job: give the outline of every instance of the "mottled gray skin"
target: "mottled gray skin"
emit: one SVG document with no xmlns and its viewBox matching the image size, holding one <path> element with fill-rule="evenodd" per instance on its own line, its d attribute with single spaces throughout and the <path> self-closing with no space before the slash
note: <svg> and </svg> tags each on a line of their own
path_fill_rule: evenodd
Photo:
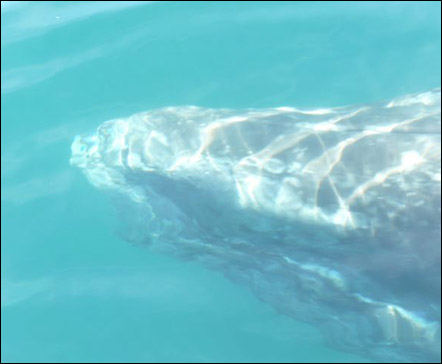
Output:
<svg viewBox="0 0 442 364">
<path fill-rule="evenodd" d="M 126 239 L 184 258 L 196 260 L 251 288 L 259 298 L 271 304 L 278 310 L 297 319 L 315 323 L 334 347 L 362 354 L 384 362 L 440 362 L 440 330 L 441 146 L 440 89 L 424 93 L 405 96 L 385 103 L 308 111 L 291 108 L 234 111 L 184 107 L 165 108 L 105 122 L 93 136 L 76 138 L 73 144 L 71 163 L 81 168 L 93 185 L 114 192 L 126 223 Z"/>
</svg>

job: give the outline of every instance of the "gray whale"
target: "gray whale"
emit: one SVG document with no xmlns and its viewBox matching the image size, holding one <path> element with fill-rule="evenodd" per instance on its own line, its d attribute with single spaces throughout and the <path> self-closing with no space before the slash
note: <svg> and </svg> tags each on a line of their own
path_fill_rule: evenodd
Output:
<svg viewBox="0 0 442 364">
<path fill-rule="evenodd" d="M 330 345 L 340 349 L 365 355 L 382 362 L 440 362 L 441 234 L 441 100 L 440 89 L 374 104 L 311 110 L 302 110 L 289 107 L 244 110 L 210 109 L 191 106 L 163 108 L 105 122 L 92 135 L 76 137 L 72 145 L 71 164 L 79 167 L 94 186 L 109 191 L 116 199 L 125 225 L 126 239 L 181 258 L 199 261 L 208 267 L 222 271 L 227 277 L 248 287 L 261 299 L 286 315 L 318 325 Z"/>
</svg>

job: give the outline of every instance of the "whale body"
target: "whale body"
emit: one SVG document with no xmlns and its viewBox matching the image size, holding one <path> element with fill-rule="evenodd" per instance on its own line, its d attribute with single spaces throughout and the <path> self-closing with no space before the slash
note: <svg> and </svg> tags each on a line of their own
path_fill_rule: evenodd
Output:
<svg viewBox="0 0 442 364">
<path fill-rule="evenodd" d="M 92 184 L 114 196 L 125 224 L 125 239 L 185 259 L 197 261 L 212 269 L 222 271 L 227 277 L 248 287 L 262 300 L 270 304 L 279 312 L 316 325 L 333 347 L 386 362 L 440 362 L 441 236 L 441 102 L 440 89 L 373 104 L 308 110 L 289 107 L 238 110 L 201 108 L 192 106 L 162 108 L 104 122 L 93 134 L 76 137 L 72 145 L 71 164 L 80 168 Z"/>
</svg>

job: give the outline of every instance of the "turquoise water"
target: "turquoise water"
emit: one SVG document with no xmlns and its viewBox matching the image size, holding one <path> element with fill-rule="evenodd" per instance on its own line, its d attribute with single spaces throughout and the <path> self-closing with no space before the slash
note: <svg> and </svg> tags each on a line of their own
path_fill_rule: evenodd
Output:
<svg viewBox="0 0 442 364">
<path fill-rule="evenodd" d="M 163 106 L 192 105 L 229 108 L 290 106 L 305 107 L 325 107 L 377 101 L 440 86 L 440 2 L 382 3 L 322 2 L 194 3 L 2 2 L 1 63 L 1 325 L 1 362 L 105 362 L 182 361 L 369 362 L 366 358 L 328 349 L 316 328 L 279 314 L 256 298 L 246 289 L 195 263 L 181 262 L 123 242 L 116 233 L 117 219 L 108 197 L 97 193 L 78 171 L 69 166 L 70 145 L 75 135 L 95 128 L 105 120 Z"/>
</svg>

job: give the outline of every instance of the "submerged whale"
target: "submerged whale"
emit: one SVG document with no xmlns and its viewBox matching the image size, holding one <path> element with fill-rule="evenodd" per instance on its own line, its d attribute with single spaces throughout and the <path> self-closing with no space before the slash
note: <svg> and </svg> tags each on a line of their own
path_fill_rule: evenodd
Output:
<svg viewBox="0 0 442 364">
<path fill-rule="evenodd" d="M 125 224 L 126 239 L 181 258 L 199 261 L 208 267 L 222 271 L 227 277 L 248 287 L 262 300 L 271 304 L 275 309 L 296 319 L 314 323 L 333 347 L 361 354 L 382 362 L 440 362 L 441 238 L 441 98 L 440 89 L 369 105 L 303 110 L 290 107 L 238 110 L 201 108 L 192 106 L 163 108 L 105 122 L 93 134 L 76 137 L 72 145 L 71 164 L 80 167 L 93 186 L 109 191 L 115 197 Z"/>
</svg>

